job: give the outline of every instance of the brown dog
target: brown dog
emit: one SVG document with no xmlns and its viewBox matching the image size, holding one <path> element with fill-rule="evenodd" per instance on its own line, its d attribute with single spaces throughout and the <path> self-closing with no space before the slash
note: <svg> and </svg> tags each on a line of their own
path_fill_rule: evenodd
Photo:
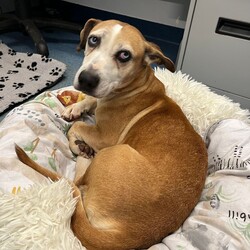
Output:
<svg viewBox="0 0 250 250">
<path fill-rule="evenodd" d="M 166 95 L 163 84 L 156 78 L 149 64 L 153 63 L 164 64 L 170 71 L 174 71 L 174 66 L 170 59 L 164 56 L 157 46 L 146 41 L 137 29 L 125 23 L 113 20 L 105 21 L 90 19 L 86 24 L 80 35 L 81 40 L 80 48 L 85 49 L 85 57 L 82 65 L 76 75 L 74 84 L 75 88 L 91 96 L 82 102 L 71 107 L 64 113 L 64 117 L 71 119 L 80 115 L 82 111 L 96 108 L 96 101 L 94 97 L 98 98 L 96 111 L 96 125 L 91 126 L 79 121 L 75 122 L 69 131 L 68 135 L 71 149 L 76 155 L 90 152 L 81 152 L 87 148 L 78 141 L 83 141 L 97 153 L 86 172 L 75 184 L 83 190 L 82 195 L 76 186 L 74 196 L 80 196 L 72 221 L 72 228 L 75 234 L 88 249 L 125 249 L 146 248 L 160 241 L 166 236 L 178 229 L 190 213 L 198 201 L 202 190 L 206 174 L 207 162 L 207 155 L 205 146 L 201 138 L 194 130 L 177 104 Z M 17 148 L 17 154 L 21 160 L 43 174 L 55 180 L 59 177 L 28 159 L 24 152 Z"/>
</svg>

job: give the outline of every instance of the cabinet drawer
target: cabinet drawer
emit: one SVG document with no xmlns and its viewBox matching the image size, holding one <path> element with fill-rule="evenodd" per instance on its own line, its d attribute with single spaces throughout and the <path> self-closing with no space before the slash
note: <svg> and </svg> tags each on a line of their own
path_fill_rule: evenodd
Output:
<svg viewBox="0 0 250 250">
<path fill-rule="evenodd" d="M 198 0 L 195 8 L 189 36 L 181 68 L 182 72 L 188 73 L 197 80 L 202 82 L 216 89 L 224 91 L 234 95 L 238 95 L 245 99 L 250 97 L 250 48 L 249 31 L 247 30 L 250 26 L 250 0 L 209 0 Z M 219 33 L 216 33 L 216 28 L 218 28 Z M 227 20 L 230 21 L 222 23 Z M 249 106 L 250 109 L 250 101 Z"/>
</svg>

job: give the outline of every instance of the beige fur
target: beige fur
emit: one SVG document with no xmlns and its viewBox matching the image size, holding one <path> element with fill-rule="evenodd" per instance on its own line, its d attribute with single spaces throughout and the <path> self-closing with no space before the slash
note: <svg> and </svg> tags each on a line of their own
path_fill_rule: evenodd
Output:
<svg viewBox="0 0 250 250">
<path fill-rule="evenodd" d="M 202 190 L 206 174 L 207 162 L 207 155 L 205 146 L 201 138 L 194 130 L 176 103 L 166 96 L 163 84 L 156 78 L 149 64 L 153 62 L 165 65 L 169 70 L 174 71 L 174 66 L 170 59 L 164 56 L 158 47 L 146 41 L 137 29 L 127 24 L 112 20 L 103 22 L 90 18 L 81 32 L 81 42 L 78 49 L 85 49 L 85 57 L 82 65 L 76 75 L 74 86 L 86 93 L 98 98 L 96 111 L 96 125 L 91 126 L 79 121 L 75 122 L 68 133 L 69 142 L 73 153 L 82 154 L 82 149 L 74 142 L 83 141 L 95 150 L 96 154 L 86 173 L 73 184 L 75 190 L 74 195 L 82 197 L 77 204 L 75 212 L 72 218 L 72 228 L 75 234 L 87 249 L 136 249 L 149 247 L 180 227 L 198 201 Z M 96 106 L 96 102 L 88 98 L 80 104 L 76 104 L 63 114 L 65 118 L 70 119 L 77 117 L 82 112 L 74 112 L 74 108 L 80 106 L 82 111 Z M 17 148 L 17 154 L 21 160 L 40 172 L 56 180 L 59 176 L 50 173 L 28 159 L 24 152 Z M 119 61 L 117 56 L 121 51 L 129 51 L 132 56 L 129 61 L 123 62 Z M 80 80 L 82 71 L 91 73 L 90 85 Z M 92 36 L 97 36 L 99 40 L 98 46 L 93 46 L 92 42 L 97 40 Z"/>
</svg>

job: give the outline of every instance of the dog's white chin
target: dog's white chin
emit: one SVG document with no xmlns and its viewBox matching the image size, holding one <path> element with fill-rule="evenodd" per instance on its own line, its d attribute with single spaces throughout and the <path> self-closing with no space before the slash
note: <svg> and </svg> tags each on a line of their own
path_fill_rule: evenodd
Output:
<svg viewBox="0 0 250 250">
<path fill-rule="evenodd" d="M 102 98 L 108 97 L 110 95 L 109 91 L 108 93 L 96 91 L 95 91 L 91 93 L 91 97 L 92 96 L 99 99 Z"/>
<path fill-rule="evenodd" d="M 99 84 L 99 85 L 93 93 L 93 95 L 97 98 L 103 98 L 111 96 L 114 94 L 114 90 L 115 90 L 117 85 L 119 84 L 118 81 L 116 82 L 103 82 Z"/>
</svg>

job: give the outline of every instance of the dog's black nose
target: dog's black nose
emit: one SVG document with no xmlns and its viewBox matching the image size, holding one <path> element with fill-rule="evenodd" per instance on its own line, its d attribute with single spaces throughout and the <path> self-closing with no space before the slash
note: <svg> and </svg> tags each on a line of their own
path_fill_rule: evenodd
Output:
<svg viewBox="0 0 250 250">
<path fill-rule="evenodd" d="M 98 85 L 100 81 L 100 80 L 99 76 L 94 73 L 90 71 L 87 71 L 83 70 L 80 74 L 78 78 L 79 83 L 80 87 L 83 92 L 91 93 Z"/>
</svg>

